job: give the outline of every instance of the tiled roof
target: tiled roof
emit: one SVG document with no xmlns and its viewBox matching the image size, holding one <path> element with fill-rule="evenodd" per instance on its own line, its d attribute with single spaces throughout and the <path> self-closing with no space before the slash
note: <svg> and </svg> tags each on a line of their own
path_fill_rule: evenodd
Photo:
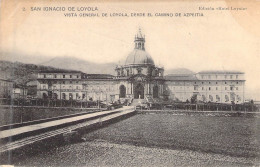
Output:
<svg viewBox="0 0 260 167">
<path fill-rule="evenodd" d="M 197 73 L 199 74 L 243 74 L 245 73 L 240 71 L 226 70 L 204 70 L 206 71 L 201 71 Z"/>
<path fill-rule="evenodd" d="M 71 70 L 52 70 L 48 71 L 41 71 L 38 73 L 83 73 L 81 71 Z"/>
<path fill-rule="evenodd" d="M 85 77 L 83 78 L 90 79 L 111 79 L 115 76 L 108 74 L 84 74 Z"/>
<path fill-rule="evenodd" d="M 198 80 L 196 76 L 192 75 L 166 75 L 164 78 L 167 80 L 176 81 L 174 80 L 179 81 L 194 81 Z"/>
</svg>

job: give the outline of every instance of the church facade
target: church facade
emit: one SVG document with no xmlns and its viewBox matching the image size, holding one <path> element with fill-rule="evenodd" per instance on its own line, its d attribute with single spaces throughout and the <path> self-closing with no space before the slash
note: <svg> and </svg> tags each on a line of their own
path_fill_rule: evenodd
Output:
<svg viewBox="0 0 260 167">
<path fill-rule="evenodd" d="M 170 75 L 164 76 L 164 68 L 156 66 L 150 54 L 145 51 L 145 37 L 139 29 L 134 41 L 134 50 L 129 54 L 124 62 L 116 67 L 115 68 L 115 75 L 97 74 L 88 74 L 77 71 L 62 71 L 40 72 L 38 75 L 37 96 L 41 98 L 46 98 L 70 100 L 98 100 L 110 102 L 127 99 L 147 99 L 169 98 L 180 101 L 190 101 L 194 95 L 198 100 L 206 102 L 209 101 L 223 103 L 231 103 L 232 101 L 236 103 L 244 103 L 244 73 L 235 71 L 203 71 L 196 74 L 182 75 Z"/>
</svg>

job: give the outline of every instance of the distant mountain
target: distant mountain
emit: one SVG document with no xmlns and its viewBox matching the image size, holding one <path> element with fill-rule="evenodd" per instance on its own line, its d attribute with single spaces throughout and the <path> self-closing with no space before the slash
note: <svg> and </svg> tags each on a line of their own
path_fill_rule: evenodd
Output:
<svg viewBox="0 0 260 167">
<path fill-rule="evenodd" d="M 17 53 L 1 52 L 0 55 L 0 60 L 8 61 L 13 62 L 19 62 L 27 64 L 37 64 L 45 66 L 51 66 L 55 68 L 65 69 L 72 70 L 76 70 L 84 72 L 90 74 L 109 74 L 113 75 L 115 74 L 114 70 L 118 63 L 102 63 L 104 64 L 95 63 L 81 59 L 70 56 L 48 57 L 49 56 L 35 55 L 37 56 L 32 55 L 28 55 L 21 53 Z M 194 72 L 188 69 L 184 68 L 176 68 L 167 70 L 165 70 L 165 75 L 179 75 L 194 74 Z"/>
<path fill-rule="evenodd" d="M 37 56 L 37 59 L 30 55 L 1 53 L 0 56 L 0 78 L 9 79 L 22 84 L 28 82 L 26 81 L 35 80 L 38 72 L 44 70 L 44 71 L 53 70 L 74 70 L 81 71 L 88 74 L 109 74 L 113 75 L 115 74 L 114 70 L 118 63 L 108 63 L 100 64 L 80 59 L 73 57 L 66 56 L 53 58 L 41 56 Z M 184 68 L 177 68 L 173 69 L 165 70 L 165 75 L 181 75 L 194 74 L 194 72 L 188 69 Z"/>
<path fill-rule="evenodd" d="M 109 74 L 114 75 L 114 70 L 117 64 L 118 63 L 107 63 L 101 64 L 95 63 L 88 61 L 72 57 L 65 56 L 61 57 L 56 57 L 46 62 L 40 64 L 43 65 L 51 66 L 53 67 L 65 69 L 77 70 L 90 74 Z M 188 69 L 184 68 L 176 68 L 174 69 L 170 69 L 165 71 L 165 75 L 179 75 L 194 74 L 194 72 Z"/>
<path fill-rule="evenodd" d="M 0 52 L 0 60 L 4 61 L 15 62 L 19 62 L 27 64 L 38 64 L 49 60 L 54 57 L 51 57 L 45 56 L 37 54 L 38 55 L 30 55 L 22 53 L 8 52 Z"/>
<path fill-rule="evenodd" d="M 175 68 L 173 69 L 165 70 L 165 75 L 191 75 L 196 73 L 188 69 L 184 68 Z"/>
<path fill-rule="evenodd" d="M 62 57 L 56 57 L 50 60 L 40 64 L 40 65 L 56 67 L 57 68 L 68 69 L 73 70 L 77 70 L 81 71 L 85 73 L 92 74 L 109 74 L 114 75 L 114 70 L 117 64 L 115 63 L 109 63 L 101 64 L 95 63 L 88 61 L 80 59 L 73 57 L 64 56 Z"/>
<path fill-rule="evenodd" d="M 114 75 L 114 70 L 117 64 L 115 63 L 105 63 L 103 64 L 95 63 L 81 59 L 75 58 L 76 57 L 66 56 L 52 57 L 40 55 L 28 55 L 23 53 L 7 52 L 0 52 L 0 61 L 19 62 L 27 64 L 37 64 L 47 66 L 51 66 L 57 68 L 67 69 L 72 70 L 77 70 L 90 74 L 109 74 Z"/>
</svg>

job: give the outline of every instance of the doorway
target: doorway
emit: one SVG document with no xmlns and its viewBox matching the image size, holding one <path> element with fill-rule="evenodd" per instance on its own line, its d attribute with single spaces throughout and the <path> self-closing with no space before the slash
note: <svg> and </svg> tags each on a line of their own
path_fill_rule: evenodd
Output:
<svg viewBox="0 0 260 167">
<path fill-rule="evenodd" d="M 137 99 L 139 98 L 139 95 L 141 99 L 144 99 L 144 86 L 140 83 L 138 84 L 137 84 L 134 90 L 134 98 Z"/>
<path fill-rule="evenodd" d="M 125 98 L 126 96 L 126 87 L 123 85 L 121 85 L 119 89 L 120 89 L 120 92 L 119 97 L 121 98 Z"/>
<path fill-rule="evenodd" d="M 159 97 L 158 86 L 156 84 L 153 88 L 153 98 L 158 98 Z"/>
</svg>

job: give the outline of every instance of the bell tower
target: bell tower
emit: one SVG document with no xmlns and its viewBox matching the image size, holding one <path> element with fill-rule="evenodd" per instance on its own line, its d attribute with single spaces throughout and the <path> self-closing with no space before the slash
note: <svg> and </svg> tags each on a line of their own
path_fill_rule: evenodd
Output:
<svg viewBox="0 0 260 167">
<path fill-rule="evenodd" d="M 135 49 L 145 50 L 145 36 L 142 35 L 140 27 L 139 30 L 137 34 L 135 36 L 135 42 L 134 40 L 135 44 Z"/>
</svg>

